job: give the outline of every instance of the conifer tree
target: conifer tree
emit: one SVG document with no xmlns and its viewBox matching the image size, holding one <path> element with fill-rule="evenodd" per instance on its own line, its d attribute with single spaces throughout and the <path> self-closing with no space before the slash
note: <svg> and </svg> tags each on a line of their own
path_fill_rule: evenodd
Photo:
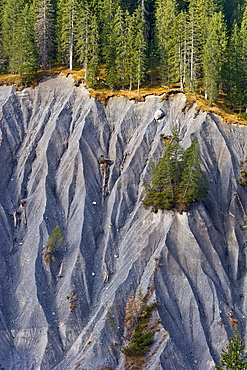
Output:
<svg viewBox="0 0 247 370">
<path fill-rule="evenodd" d="M 85 80 L 90 82 L 93 86 L 96 82 L 96 78 L 98 73 L 99 55 L 99 37 L 98 26 L 96 18 L 89 6 L 86 2 L 83 6 L 82 4 L 79 12 L 78 12 L 76 24 L 76 31 L 75 35 L 76 45 L 76 53 L 78 57 L 78 61 L 83 64 L 84 70 L 84 76 Z"/>
<path fill-rule="evenodd" d="M 1 70 L 3 71 L 6 66 L 5 64 L 5 60 L 3 48 L 2 27 L 2 15 L 3 5 L 1 0 L 0 2 L 0 72 Z"/>
<path fill-rule="evenodd" d="M 102 52 L 102 58 L 105 64 L 106 63 L 107 63 L 109 58 L 110 60 L 112 56 L 112 37 L 114 20 L 118 6 L 119 6 L 119 0 L 99 0 L 98 3 L 98 19 L 100 27 L 100 41 Z"/>
<path fill-rule="evenodd" d="M 247 81 L 247 2 L 246 5 L 244 9 L 240 30 L 241 45 L 242 47 L 241 51 L 242 69 L 242 82 L 245 87 L 246 87 Z M 247 93 L 246 88 L 244 88 L 243 95 L 243 101 L 245 105 L 245 108 L 247 108 Z"/>
<path fill-rule="evenodd" d="M 119 4 L 119 0 L 100 0 L 98 6 L 98 16 L 100 27 L 100 40 L 101 48 L 102 60 L 106 65 L 106 81 L 112 90 L 117 86 L 118 82 L 118 77 L 116 71 L 116 41 L 114 25 L 114 21 L 117 10 Z"/>
<path fill-rule="evenodd" d="M 56 31 L 57 37 L 58 53 L 60 61 L 67 63 L 71 71 L 73 68 L 74 54 L 75 32 L 75 23 L 76 15 L 78 8 L 77 0 L 58 0 L 57 9 L 58 7 L 57 14 L 57 29 Z"/>
<path fill-rule="evenodd" d="M 224 69 L 225 73 L 225 80 L 227 95 L 227 99 L 231 104 L 233 108 L 239 107 L 240 112 L 241 111 L 245 98 L 245 88 L 246 74 L 244 66 L 243 51 L 243 46 L 241 34 L 236 22 L 233 27 L 233 30 L 229 40 L 229 43 L 227 49 L 227 56 Z"/>
<path fill-rule="evenodd" d="M 175 49 L 173 61 L 174 65 L 173 69 L 177 72 L 174 76 L 177 80 L 179 79 L 180 84 L 180 88 L 183 89 L 187 84 L 189 80 L 189 62 L 188 64 L 189 58 L 189 29 L 188 24 L 187 15 L 185 11 L 181 11 L 177 16 L 175 22 L 175 30 L 176 44 L 174 47 Z"/>
<path fill-rule="evenodd" d="M 170 210 L 174 205 L 175 195 L 176 191 L 179 181 L 180 176 L 179 159 L 183 151 L 182 147 L 180 145 L 179 129 L 177 125 L 174 125 L 172 132 L 172 139 L 167 145 L 164 151 L 163 155 L 159 161 L 156 166 L 151 161 L 151 184 L 144 182 L 145 190 L 146 195 L 142 202 L 145 208 L 152 207 L 152 210 L 156 211 L 159 209 L 165 209 Z"/>
<path fill-rule="evenodd" d="M 127 39 L 126 48 L 126 78 L 128 82 L 129 86 L 129 91 L 133 90 L 132 89 L 134 78 L 134 73 L 135 65 L 133 57 L 134 43 L 134 38 L 135 30 L 134 26 L 133 17 L 128 13 L 130 12 L 126 11 L 126 41 Z"/>
<path fill-rule="evenodd" d="M 55 251 L 59 249 L 62 244 L 64 237 L 62 231 L 62 230 L 58 225 L 52 232 L 50 236 L 48 238 L 46 245 L 46 251 L 44 255 L 44 258 L 45 262 L 50 262 L 55 259 L 53 255 Z"/>
<path fill-rule="evenodd" d="M 234 337 L 233 335 L 230 339 L 230 343 L 227 345 L 225 350 L 222 350 L 221 355 L 221 360 L 218 366 L 216 366 L 216 370 L 238 370 L 247 369 L 247 355 L 244 351 L 245 347 L 245 341 L 242 337 L 241 339 L 238 329 L 235 327 L 233 331 Z"/>
<path fill-rule="evenodd" d="M 99 69 L 99 37 L 98 22 L 95 14 L 93 14 L 91 19 L 90 46 L 90 57 L 88 67 L 88 82 L 89 80 L 91 86 L 95 86 L 97 84 L 97 80 Z"/>
<path fill-rule="evenodd" d="M 116 67 L 116 73 L 121 84 L 121 87 L 123 90 L 127 81 L 127 42 L 128 44 L 127 35 L 127 25 L 128 13 L 126 13 L 126 17 L 121 7 L 119 6 L 117 10 L 114 22 L 114 32 L 116 40 L 116 59 L 115 63 Z"/>
<path fill-rule="evenodd" d="M 139 96 L 140 90 L 140 85 L 144 78 L 145 64 L 145 53 L 146 49 L 145 30 L 145 21 L 143 12 L 141 7 L 138 7 L 135 11 L 132 16 L 133 20 L 133 30 L 135 30 L 135 37 L 133 33 L 134 47 L 133 51 L 134 69 L 135 73 L 134 74 L 134 81 L 137 85 L 137 93 Z"/>
<path fill-rule="evenodd" d="M 203 62 L 204 82 L 205 96 L 207 100 L 208 98 L 211 105 L 215 101 L 218 96 L 219 90 L 219 86 L 221 81 L 222 75 L 222 68 L 224 61 L 224 55 L 226 48 L 227 42 L 226 31 L 226 27 L 223 15 L 221 12 L 214 14 L 211 19 L 209 26 L 207 41 L 206 42 L 203 49 Z"/>
<path fill-rule="evenodd" d="M 9 69 L 11 73 L 17 73 L 21 75 L 32 72 L 37 68 L 37 58 L 34 39 L 34 10 L 33 5 L 25 4 L 23 8 L 20 12 L 17 20 L 15 24 L 15 32 L 11 47 L 10 46 L 9 63 Z"/>
<path fill-rule="evenodd" d="M 189 87 L 191 91 L 195 89 L 195 83 L 202 75 L 202 51 L 207 39 L 207 35 L 208 25 L 213 14 L 218 9 L 217 5 L 214 0 L 189 0 L 189 31 L 190 35 L 188 43 L 189 49 L 190 79 L 190 83 Z"/>
<path fill-rule="evenodd" d="M 169 85 L 172 79 L 171 74 L 171 50 L 174 45 L 174 41 L 175 19 L 177 12 L 177 5 L 175 0 L 157 0 L 156 13 L 156 33 L 158 48 L 160 56 L 160 67 L 161 81 L 161 85 L 167 84 Z"/>
<path fill-rule="evenodd" d="M 24 0 L 17 0 L 19 1 L 11 0 L 6 0 L 3 5 L 1 12 L 2 20 L 2 41 L 4 57 L 8 65 L 11 57 L 14 57 L 15 52 L 14 43 L 16 43 L 16 37 L 18 37 L 17 32 L 17 22 L 20 16 L 22 10 L 24 6 Z"/>
<path fill-rule="evenodd" d="M 35 31 L 36 41 L 39 58 L 39 62 L 42 67 L 44 71 L 46 71 L 47 63 L 51 60 L 54 49 L 55 26 L 54 17 L 54 11 L 53 6 L 50 0 L 39 0 L 37 4 L 37 11 L 35 26 Z"/>
<path fill-rule="evenodd" d="M 145 192 L 145 198 L 141 201 L 145 208 L 153 207 L 152 210 L 156 212 L 159 209 L 164 210 L 168 210 L 173 208 L 174 202 L 174 193 L 172 181 L 172 172 L 174 172 L 172 168 L 172 164 L 170 158 L 171 153 L 169 146 L 165 151 L 162 157 L 155 168 L 154 164 L 151 174 L 151 184 L 144 182 Z"/>
<path fill-rule="evenodd" d="M 177 193 L 179 203 L 189 205 L 196 201 L 204 199 L 208 191 L 206 176 L 201 167 L 202 160 L 200 154 L 200 149 L 197 138 L 194 138 L 190 146 L 186 149 L 184 151 L 181 157 L 181 164 L 180 162 L 181 169 L 180 180 Z"/>
<path fill-rule="evenodd" d="M 151 182 L 144 181 L 145 193 L 145 197 L 142 201 L 145 208 L 152 207 L 153 212 L 159 209 L 164 209 L 168 210 L 174 207 L 180 211 L 186 210 L 192 203 L 197 201 L 202 200 L 206 197 L 208 189 L 205 173 L 201 169 L 201 160 L 199 147 L 197 139 L 195 138 L 190 146 L 185 150 L 181 147 L 178 126 L 175 125 L 172 132 L 173 133 L 172 138 L 166 147 L 163 155 L 156 166 L 152 163 L 151 174 Z"/>
</svg>

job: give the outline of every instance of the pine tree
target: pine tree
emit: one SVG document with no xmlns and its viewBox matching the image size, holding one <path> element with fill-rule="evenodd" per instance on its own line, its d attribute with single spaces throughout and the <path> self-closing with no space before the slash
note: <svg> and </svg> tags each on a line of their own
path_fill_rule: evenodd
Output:
<svg viewBox="0 0 247 370">
<path fill-rule="evenodd" d="M 235 326 L 234 331 L 233 329 L 234 336 L 230 338 L 230 343 L 227 345 L 225 350 L 222 350 L 221 355 L 221 360 L 218 366 L 216 366 L 216 370 L 238 370 L 247 369 L 247 355 L 244 351 L 245 347 L 245 341 L 242 337 L 241 339 L 239 332 Z"/>
<path fill-rule="evenodd" d="M 54 11 L 53 6 L 50 0 L 39 0 L 37 4 L 37 12 L 35 25 L 35 29 L 36 41 L 39 58 L 39 62 L 42 67 L 44 71 L 46 71 L 47 63 L 51 60 L 54 49 L 55 26 L 54 15 Z"/>
<path fill-rule="evenodd" d="M 209 99 L 210 104 L 215 101 L 218 96 L 219 90 L 219 86 L 221 81 L 222 75 L 222 68 L 224 60 L 224 55 L 226 48 L 227 42 L 226 31 L 226 27 L 223 15 L 221 12 L 214 14 L 211 19 L 209 26 L 208 35 L 207 40 L 203 49 L 203 63 L 204 81 L 205 97 Z"/>
</svg>

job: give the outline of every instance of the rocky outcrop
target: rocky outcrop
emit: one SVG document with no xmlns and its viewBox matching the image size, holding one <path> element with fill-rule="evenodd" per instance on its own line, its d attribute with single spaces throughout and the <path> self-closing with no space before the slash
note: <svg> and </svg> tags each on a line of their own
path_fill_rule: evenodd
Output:
<svg viewBox="0 0 247 370">
<path fill-rule="evenodd" d="M 145 102 L 135 103 L 122 97 L 111 98 L 105 108 L 82 87 L 74 87 L 72 77 L 57 76 L 42 82 L 34 89 L 28 89 L 18 92 L 12 87 L 0 86 L 0 155 L 1 159 L 0 178 L 0 332 L 0 364 L 6 369 L 75 369 L 98 370 L 106 368 L 124 370 L 124 356 L 120 350 L 126 343 L 124 337 L 124 312 L 127 299 L 141 289 L 143 293 L 152 292 L 150 299 L 160 302 L 155 313 L 157 320 L 155 339 L 145 362 L 145 369 L 184 369 L 211 370 L 219 360 L 220 352 L 231 334 L 231 318 L 237 319 L 241 334 L 245 333 L 246 311 L 246 259 L 245 255 L 246 227 L 246 192 L 236 181 L 240 174 L 238 163 L 246 156 L 246 127 L 225 125 L 215 116 L 197 111 L 195 106 L 186 108 L 186 94 L 171 95 L 162 101 L 156 96 L 147 97 Z M 163 145 L 160 135 L 169 135 L 175 122 L 180 128 L 183 146 L 187 148 L 195 134 L 198 139 L 210 189 L 206 200 L 192 206 L 189 212 L 181 214 L 171 211 L 154 213 L 142 207 L 143 179 L 148 177 L 148 161 L 150 156 L 157 160 L 162 153 Z M 54 254 L 54 261 L 44 262 L 45 246 L 48 237 L 57 225 L 63 229 L 64 243 Z M 109 313 L 115 318 L 115 329 L 107 319 Z M 158 119 L 153 118 L 160 109 L 164 114 Z M 104 168 L 100 159 L 102 155 L 108 161 Z"/>
</svg>

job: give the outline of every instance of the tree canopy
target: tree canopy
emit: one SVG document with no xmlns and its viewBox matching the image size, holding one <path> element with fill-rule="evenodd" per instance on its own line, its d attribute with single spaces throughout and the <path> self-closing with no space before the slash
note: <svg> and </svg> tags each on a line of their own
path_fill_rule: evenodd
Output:
<svg viewBox="0 0 247 370">
<path fill-rule="evenodd" d="M 156 165 L 152 162 L 150 163 L 151 175 L 150 181 L 144 181 L 145 193 L 145 197 L 142 201 L 145 208 L 151 207 L 153 211 L 162 210 L 168 210 L 175 208 L 181 211 L 186 211 L 191 204 L 197 201 L 202 200 L 206 197 L 208 189 L 205 173 L 202 171 L 201 166 L 202 161 L 200 155 L 200 150 L 197 138 L 193 138 L 191 145 L 187 149 L 183 149 L 180 143 L 179 131 L 177 125 L 175 125 L 172 131 L 172 136 L 170 141 L 167 145 L 161 158 Z"/>
<path fill-rule="evenodd" d="M 3 0 L 1 4 L 0 19 L 0 72 L 5 73 L 17 73 L 22 75 L 41 68 L 45 69 L 53 63 L 66 63 L 71 70 L 75 65 L 81 65 L 85 72 L 85 79 L 89 84 L 96 85 L 100 65 L 105 75 L 105 83 L 113 89 L 134 88 L 138 90 L 145 80 L 152 83 L 154 75 L 161 86 L 180 83 L 180 87 L 196 92 L 203 91 L 211 104 L 216 101 L 220 92 L 224 94 L 232 108 L 245 110 L 247 105 L 247 95 L 244 87 L 247 82 L 246 64 L 247 36 L 246 28 L 247 20 L 247 2 L 243 0 L 144 0 L 140 1 L 106 0 Z"/>
<path fill-rule="evenodd" d="M 216 366 L 216 370 L 238 370 L 247 369 L 247 355 L 244 351 L 245 347 L 245 340 L 241 337 L 239 332 L 237 328 L 235 326 L 233 330 L 233 335 L 230 339 L 230 343 L 226 346 L 226 348 L 222 350 L 221 354 L 221 358 L 220 362 L 218 366 Z"/>
</svg>

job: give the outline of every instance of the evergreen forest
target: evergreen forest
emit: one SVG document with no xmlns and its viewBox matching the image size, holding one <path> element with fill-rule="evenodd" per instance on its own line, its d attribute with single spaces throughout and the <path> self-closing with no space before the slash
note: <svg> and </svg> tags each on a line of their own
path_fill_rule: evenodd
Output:
<svg viewBox="0 0 247 370">
<path fill-rule="evenodd" d="M 84 78 L 89 86 L 95 86 L 99 79 L 99 70 L 104 68 L 104 83 L 112 89 L 139 89 L 141 84 L 157 82 L 162 86 L 171 86 L 178 83 L 180 88 L 195 93 L 202 92 L 211 105 L 221 93 L 225 96 L 230 108 L 246 111 L 247 101 L 247 18 L 247 0 L 71 0 L 0 0 L 0 72 L 23 75 L 34 72 L 40 69 L 46 70 L 56 63 L 65 64 L 72 70 L 76 64 L 84 69 Z"/>
</svg>

